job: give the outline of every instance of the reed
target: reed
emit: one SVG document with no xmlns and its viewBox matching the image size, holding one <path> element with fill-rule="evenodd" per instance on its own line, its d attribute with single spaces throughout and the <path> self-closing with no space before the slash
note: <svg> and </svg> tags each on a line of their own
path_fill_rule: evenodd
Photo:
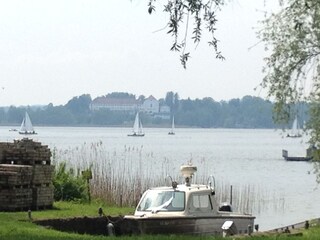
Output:
<svg viewBox="0 0 320 240">
<path fill-rule="evenodd" d="M 85 143 L 79 147 L 64 149 L 53 149 L 53 163 L 57 165 L 64 160 L 69 168 L 77 169 L 79 173 L 85 169 L 91 169 L 93 177 L 90 183 L 90 190 L 91 194 L 94 198 L 101 199 L 116 206 L 127 206 L 132 207 L 136 205 L 141 196 L 144 191 L 151 187 L 167 185 L 171 186 L 171 179 L 165 176 L 171 176 L 172 180 L 183 181 L 179 173 L 180 166 L 173 166 L 169 158 L 159 159 L 152 152 L 148 152 L 144 150 L 143 146 L 124 146 L 122 150 L 111 150 L 100 141 L 95 143 Z M 254 212 L 257 213 L 271 206 L 276 210 L 284 209 L 284 199 L 269 192 L 264 188 L 252 185 L 232 185 L 232 203 L 234 210 L 250 213 Z M 202 158 L 198 161 L 192 160 L 199 170 L 193 180 L 196 183 L 207 183 L 211 181 L 213 186 L 213 180 L 210 176 L 206 160 Z M 230 195 L 231 184 L 217 181 L 215 186 L 217 199 L 218 202 L 231 202 Z"/>
</svg>

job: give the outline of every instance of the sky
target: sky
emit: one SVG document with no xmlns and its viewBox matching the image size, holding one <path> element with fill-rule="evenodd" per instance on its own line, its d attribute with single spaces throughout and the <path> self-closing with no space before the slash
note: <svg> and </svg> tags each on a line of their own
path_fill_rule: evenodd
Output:
<svg viewBox="0 0 320 240">
<path fill-rule="evenodd" d="M 162 2 L 156 10 L 155 14 L 149 15 L 147 6 L 148 0 L 24 0 L 0 0 L 0 106 L 16 105 L 46 105 L 50 103 L 54 105 L 65 105 L 71 98 L 85 94 L 90 94 L 92 99 L 113 92 L 127 92 L 137 95 L 152 96 L 163 99 L 168 91 L 178 92 L 180 99 L 210 97 L 217 101 L 241 98 L 246 95 L 265 97 L 265 90 L 254 91 L 263 78 L 262 69 L 264 64 L 263 59 L 266 55 L 263 44 L 259 44 L 255 33 L 259 27 L 258 21 L 263 19 L 265 10 L 269 11 L 273 6 L 263 0 L 232 0 L 218 13 L 217 36 L 219 40 L 219 47 L 226 61 L 216 60 L 213 50 L 207 44 L 209 38 L 205 33 L 201 43 L 196 47 L 189 41 L 191 56 L 185 69 L 181 66 L 178 53 L 170 52 L 172 38 L 163 30 L 167 22 L 167 17 L 162 11 Z"/>
</svg>

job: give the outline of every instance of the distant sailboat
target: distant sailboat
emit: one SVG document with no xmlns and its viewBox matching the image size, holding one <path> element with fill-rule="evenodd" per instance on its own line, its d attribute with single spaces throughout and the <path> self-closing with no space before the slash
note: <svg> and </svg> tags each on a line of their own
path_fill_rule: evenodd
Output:
<svg viewBox="0 0 320 240">
<path fill-rule="evenodd" d="M 174 128 L 175 128 L 174 117 L 173 115 L 172 120 L 172 124 L 171 131 L 167 134 L 171 135 L 175 135 Z"/>
<path fill-rule="evenodd" d="M 297 116 L 296 117 L 293 122 L 291 130 L 291 131 L 290 135 L 288 132 L 287 137 L 295 138 L 302 137 L 302 134 L 300 132 L 300 128 Z"/>
<path fill-rule="evenodd" d="M 133 132 L 132 134 L 128 134 L 128 136 L 141 137 L 142 137 L 146 134 L 144 134 L 141 121 L 139 117 L 139 112 L 137 112 L 134 123 L 133 128 Z"/>
<path fill-rule="evenodd" d="M 29 116 L 27 112 L 26 111 L 25 116 L 22 122 L 20 127 L 19 134 L 36 134 L 36 132 L 35 132 L 31 121 Z"/>
</svg>

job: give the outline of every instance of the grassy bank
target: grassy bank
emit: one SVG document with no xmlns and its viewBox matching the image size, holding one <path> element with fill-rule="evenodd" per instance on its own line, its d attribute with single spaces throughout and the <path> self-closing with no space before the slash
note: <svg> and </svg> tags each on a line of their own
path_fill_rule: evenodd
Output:
<svg viewBox="0 0 320 240">
<path fill-rule="evenodd" d="M 34 224 L 29 219 L 27 212 L 0 212 L 0 240 L 38 240 L 42 239 L 51 240 L 66 239 L 95 240 L 106 239 L 105 236 L 99 236 L 83 235 L 72 233 L 61 232 Z M 54 209 L 49 210 L 37 211 L 32 211 L 32 218 L 36 220 L 52 218 L 59 218 L 91 216 L 98 216 L 98 208 L 102 207 L 105 214 L 113 216 L 129 214 L 133 212 L 133 208 L 119 208 L 107 206 L 98 202 L 90 204 L 80 204 L 64 202 L 56 202 L 54 205 Z M 285 234 L 261 234 L 258 236 L 253 236 L 245 238 L 240 236 L 241 239 L 257 239 L 261 240 L 282 239 L 320 239 L 320 227 L 311 227 L 310 229 L 304 230 L 302 236 L 294 235 L 289 236 Z M 148 239 L 153 240 L 176 239 L 187 240 L 196 238 L 193 236 L 127 236 L 120 239 Z M 221 239 L 223 238 L 203 237 L 197 237 L 197 239 Z M 119 237 L 108 237 L 107 239 L 119 239 Z"/>
</svg>

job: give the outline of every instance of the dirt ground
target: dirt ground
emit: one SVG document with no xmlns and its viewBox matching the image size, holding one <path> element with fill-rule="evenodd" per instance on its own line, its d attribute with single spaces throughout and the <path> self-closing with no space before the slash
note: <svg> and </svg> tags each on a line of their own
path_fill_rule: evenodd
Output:
<svg viewBox="0 0 320 240">
<path fill-rule="evenodd" d="M 35 220 L 34 223 L 61 231 L 74 232 L 82 234 L 101 235 L 109 235 L 114 234 L 118 236 L 126 234 L 132 234 L 132 227 L 129 222 L 125 220 L 122 216 L 115 217 L 107 216 L 103 216 L 101 217 L 79 217 L 64 219 L 55 219 Z M 114 226 L 113 232 L 109 232 L 113 230 L 107 227 L 110 222 Z"/>
</svg>

